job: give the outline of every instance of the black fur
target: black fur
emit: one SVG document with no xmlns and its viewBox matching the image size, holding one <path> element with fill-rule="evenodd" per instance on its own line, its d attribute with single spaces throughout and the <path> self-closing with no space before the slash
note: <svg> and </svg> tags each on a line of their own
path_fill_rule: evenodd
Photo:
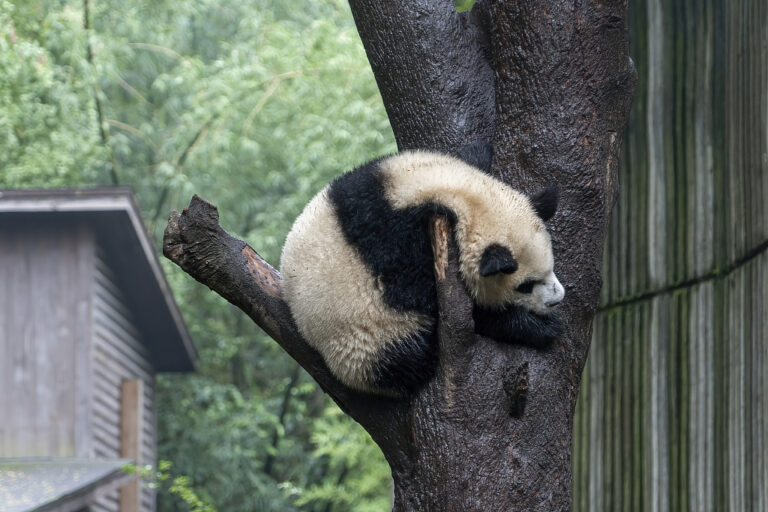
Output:
<svg viewBox="0 0 768 512">
<path fill-rule="evenodd" d="M 475 305 L 473 313 L 477 333 L 501 342 L 513 342 L 537 348 L 546 348 L 563 332 L 563 324 L 559 315 L 554 313 L 544 316 L 533 313 L 519 306 L 510 306 L 498 312 Z"/>
<path fill-rule="evenodd" d="M 390 344 L 379 353 L 374 371 L 373 379 L 375 387 L 393 391 L 399 395 L 406 395 L 415 391 L 432 378 L 437 367 L 437 358 L 438 352 L 434 324 L 427 329 L 413 336 Z"/>
<path fill-rule="evenodd" d="M 387 201 L 377 159 L 339 177 L 330 184 L 329 196 L 334 206 L 344 235 L 348 243 L 355 248 L 368 268 L 382 283 L 384 300 L 387 305 L 400 312 L 413 311 L 433 316 L 437 315 L 437 304 L 433 266 L 433 256 L 428 231 L 429 219 L 436 214 L 447 215 L 455 226 L 455 214 L 441 205 L 429 204 L 397 210 L 393 209 Z"/>
<path fill-rule="evenodd" d="M 532 197 L 531 198 L 532 206 L 541 219 L 546 222 L 555 215 L 558 203 L 558 191 L 556 187 L 545 187 Z"/>
<path fill-rule="evenodd" d="M 482 255 L 479 270 L 481 277 L 488 277 L 499 273 L 512 274 L 518 269 L 518 263 L 513 256 L 511 252 L 507 248 L 497 244 L 493 244 L 486 248 Z"/>
</svg>

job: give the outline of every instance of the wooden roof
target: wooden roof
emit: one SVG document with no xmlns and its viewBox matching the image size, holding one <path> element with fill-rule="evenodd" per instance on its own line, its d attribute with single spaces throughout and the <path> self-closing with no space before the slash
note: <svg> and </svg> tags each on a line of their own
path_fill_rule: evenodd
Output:
<svg viewBox="0 0 768 512">
<path fill-rule="evenodd" d="M 197 352 L 170 289 L 142 220 L 138 206 L 130 188 L 116 187 L 112 188 L 67 189 L 0 190 L 0 224 L 16 226 L 31 225 L 39 223 L 56 224 L 84 223 L 93 229 L 104 252 L 106 261 L 120 280 L 119 284 L 142 335 L 142 342 L 148 347 L 156 371 L 193 371 Z"/>
</svg>

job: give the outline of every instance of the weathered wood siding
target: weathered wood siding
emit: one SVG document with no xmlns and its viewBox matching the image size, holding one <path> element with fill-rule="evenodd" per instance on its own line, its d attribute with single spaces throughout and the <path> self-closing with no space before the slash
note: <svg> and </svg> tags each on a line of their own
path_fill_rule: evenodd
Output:
<svg viewBox="0 0 768 512">
<path fill-rule="evenodd" d="M 621 195 L 612 220 L 604 261 L 604 285 L 590 353 L 577 406 L 573 460 L 575 508 L 582 511 L 768 511 L 768 211 L 768 3 L 764 0 L 678 0 L 630 0 L 632 54 L 640 74 L 632 118 L 626 135 L 621 173 Z"/>
<path fill-rule="evenodd" d="M 93 239 L 89 230 L 76 226 L 36 226 L 0 221 L 0 456 L 88 456 L 90 449 L 88 387 L 90 368 L 89 351 L 91 298 L 90 268 L 93 260 Z"/>
<path fill-rule="evenodd" d="M 92 231 L 88 226 L 69 222 L 23 222 L 5 217 L 0 222 L 0 457 L 54 456 L 120 458 L 121 386 L 123 379 L 143 379 L 144 396 L 142 464 L 156 464 L 155 374 L 150 359 L 112 272 L 105 264 Z M 102 498 L 93 510 L 118 511 L 117 492 Z M 155 510 L 154 492 L 145 488 L 142 492 L 142 510 L 148 512 Z"/>
<path fill-rule="evenodd" d="M 94 298 L 93 321 L 94 339 L 93 356 L 94 378 L 93 394 L 94 408 L 94 453 L 97 457 L 120 458 L 121 388 L 123 379 L 140 379 L 144 381 L 144 404 L 142 464 L 156 464 L 156 423 L 154 394 L 155 378 L 154 371 L 149 361 L 149 354 L 140 341 L 140 335 L 135 328 L 135 323 L 126 305 L 114 274 L 106 264 L 101 252 L 97 251 L 94 270 Z M 115 492 L 102 498 L 94 508 L 95 511 L 119 511 L 119 495 Z M 155 504 L 154 491 L 145 487 L 142 491 L 142 511 L 153 511 Z"/>
</svg>

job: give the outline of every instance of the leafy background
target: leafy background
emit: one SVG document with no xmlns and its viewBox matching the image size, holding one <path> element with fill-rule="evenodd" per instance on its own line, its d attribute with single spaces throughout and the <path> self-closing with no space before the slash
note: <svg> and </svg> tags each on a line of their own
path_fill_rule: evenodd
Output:
<svg viewBox="0 0 768 512">
<path fill-rule="evenodd" d="M 220 206 L 223 227 L 249 241 L 267 260 L 277 265 L 284 236 L 305 203 L 332 177 L 372 157 L 395 151 L 394 139 L 346 0 L 242 0 L 234 3 L 217 0 L 0 0 L 0 188 L 129 185 L 134 189 L 149 230 L 158 248 L 169 210 L 184 207 L 195 192 Z M 158 378 L 159 458 L 173 461 L 173 472 L 188 476 L 190 487 L 221 511 L 384 511 L 391 507 L 389 466 L 365 432 L 338 410 L 299 367 L 241 313 L 161 258 L 170 283 L 201 355 L 196 374 L 162 376 Z M 157 502 L 160 511 L 185 510 L 188 506 L 161 490 Z"/>
</svg>

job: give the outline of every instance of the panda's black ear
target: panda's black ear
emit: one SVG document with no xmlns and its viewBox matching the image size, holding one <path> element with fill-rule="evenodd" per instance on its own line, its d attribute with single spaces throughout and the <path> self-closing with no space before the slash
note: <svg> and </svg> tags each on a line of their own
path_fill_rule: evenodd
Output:
<svg viewBox="0 0 768 512">
<path fill-rule="evenodd" d="M 482 277 L 486 277 L 500 273 L 511 274 L 517 270 L 518 264 L 516 260 L 507 248 L 497 244 L 493 244 L 486 248 L 482 255 L 479 268 L 479 272 Z"/>
<path fill-rule="evenodd" d="M 558 189 L 555 187 L 545 187 L 531 197 L 532 205 L 538 216 L 545 222 L 554 216 L 558 203 Z"/>
</svg>

